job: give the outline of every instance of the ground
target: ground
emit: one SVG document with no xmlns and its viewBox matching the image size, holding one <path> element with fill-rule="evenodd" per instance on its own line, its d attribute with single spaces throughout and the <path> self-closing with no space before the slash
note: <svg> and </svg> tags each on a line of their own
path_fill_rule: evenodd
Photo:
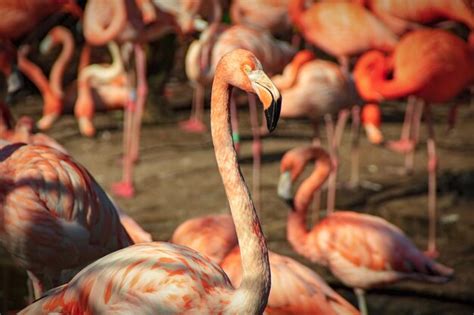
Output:
<svg viewBox="0 0 474 315">
<path fill-rule="evenodd" d="M 177 225 L 189 218 L 206 214 L 227 213 L 227 201 L 216 165 L 209 133 L 198 135 L 185 133 L 177 128 L 176 122 L 188 115 L 181 105 L 189 105 L 191 94 L 189 87 L 180 87 L 170 84 L 165 90 L 172 103 L 165 109 L 158 109 L 158 98 L 151 98 L 148 105 L 151 110 L 145 120 L 141 138 L 139 163 L 136 168 L 135 180 L 137 196 L 131 200 L 117 199 L 119 205 L 153 235 L 154 240 L 168 240 Z M 369 312 L 375 314 L 471 314 L 474 310 L 474 274 L 474 240 L 472 232 L 474 226 L 473 201 L 474 173 L 474 130 L 472 108 L 465 106 L 461 109 L 457 126 L 450 132 L 446 131 L 447 109 L 439 105 L 434 111 L 438 143 L 439 165 L 438 179 L 439 185 L 438 207 L 440 215 L 438 243 L 440 252 L 439 261 L 455 269 L 455 279 L 448 284 L 436 285 L 407 282 L 369 291 L 367 295 Z M 377 190 L 362 189 L 352 192 L 340 186 L 337 197 L 337 209 L 347 209 L 379 215 L 402 228 L 420 249 L 425 249 L 427 232 L 427 200 L 426 133 L 423 125 L 420 144 L 416 152 L 415 173 L 411 176 L 398 175 L 397 170 L 403 164 L 403 157 L 369 144 L 362 133 L 360 167 L 363 186 L 376 188 Z M 343 286 L 323 268 L 310 263 L 292 250 L 286 240 L 287 205 L 278 198 L 276 189 L 279 173 L 279 161 L 284 152 L 296 146 L 308 144 L 313 133 L 308 121 L 281 120 L 275 133 L 264 139 L 264 153 L 262 175 L 262 206 L 260 214 L 264 232 L 271 250 L 290 256 L 314 269 L 353 304 L 357 302 L 351 290 Z M 120 160 L 122 147 L 121 112 L 96 115 L 98 135 L 91 139 L 80 136 L 72 116 L 64 116 L 48 133 L 58 139 L 80 163 L 84 164 L 102 186 L 109 192 L 112 183 L 121 178 Z M 26 294 L 26 279 L 23 271 L 14 268 L 7 255 L 2 253 L 0 279 L 0 310 L 22 308 Z M 242 106 L 240 118 L 243 143 L 240 160 L 247 183 L 251 186 L 251 149 L 249 121 L 246 108 Z M 400 132 L 404 104 L 385 104 L 383 130 L 387 139 L 396 139 Z M 339 182 L 344 183 L 348 180 L 350 151 L 350 128 L 346 128 L 340 154 Z M 18 102 L 13 109 L 16 115 L 28 114 L 38 118 L 41 110 L 39 97 L 31 96 Z"/>
</svg>

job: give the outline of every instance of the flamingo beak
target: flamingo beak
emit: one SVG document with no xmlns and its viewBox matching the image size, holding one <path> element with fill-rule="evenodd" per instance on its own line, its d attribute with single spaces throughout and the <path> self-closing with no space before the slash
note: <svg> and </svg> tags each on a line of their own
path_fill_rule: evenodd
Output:
<svg viewBox="0 0 474 315">
<path fill-rule="evenodd" d="M 264 107 L 265 114 L 267 122 L 267 128 L 271 133 L 276 127 L 279 119 L 281 108 L 281 103 L 282 101 L 280 93 L 274 84 L 266 74 L 261 70 L 254 70 L 248 75 L 254 91 L 258 96 Z"/>
<path fill-rule="evenodd" d="M 293 208 L 294 204 L 294 197 L 292 191 L 292 184 L 291 173 L 288 171 L 281 173 L 279 180 L 278 186 L 277 188 L 278 196 L 284 200 L 289 206 Z"/>
<path fill-rule="evenodd" d="M 40 53 L 44 55 L 48 53 L 52 46 L 52 39 L 51 35 L 47 35 L 41 42 L 39 47 Z"/>
</svg>

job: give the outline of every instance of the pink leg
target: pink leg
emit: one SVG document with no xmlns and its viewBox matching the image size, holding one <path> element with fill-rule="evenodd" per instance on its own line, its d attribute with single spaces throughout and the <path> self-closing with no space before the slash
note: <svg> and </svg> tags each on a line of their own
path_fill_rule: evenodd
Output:
<svg viewBox="0 0 474 315">
<path fill-rule="evenodd" d="M 238 156 L 240 153 L 240 140 L 239 127 L 238 116 L 237 105 L 235 99 L 235 98 L 233 91 L 231 95 L 230 105 L 231 119 L 232 137 L 234 145 L 234 147 Z"/>
<path fill-rule="evenodd" d="M 312 213 L 313 217 L 312 221 L 314 225 L 315 224 L 319 221 L 321 205 L 321 189 L 318 189 L 315 193 L 314 195 L 313 204 L 314 205 Z M 316 119 L 312 121 L 313 131 L 313 136 L 312 145 L 316 147 L 320 147 L 321 146 L 321 142 L 319 130 L 319 121 L 320 120 Z"/>
<path fill-rule="evenodd" d="M 140 45 L 135 45 L 135 58 L 137 78 L 137 91 L 136 106 L 127 106 L 126 119 L 126 123 L 125 124 L 127 136 L 124 135 L 124 160 L 122 181 L 113 185 L 113 192 L 117 195 L 126 198 L 130 198 L 134 196 L 133 176 L 133 171 L 134 163 L 138 158 L 141 122 L 147 94 L 146 69 L 146 58 L 143 47 Z"/>
<path fill-rule="evenodd" d="M 409 151 L 405 158 L 405 169 L 407 174 L 411 174 L 413 172 L 414 166 L 415 148 L 419 141 L 419 131 L 420 123 L 423 111 L 423 105 L 424 107 L 423 101 L 419 100 L 415 100 L 412 122 L 412 126 L 411 131 L 410 138 L 409 142 L 411 142 L 413 146 L 412 150 Z"/>
<path fill-rule="evenodd" d="M 253 199 L 255 203 L 256 209 L 258 212 L 261 208 L 260 187 L 261 154 L 262 156 L 262 145 L 260 137 L 259 123 L 258 118 L 257 102 L 254 94 L 248 94 L 249 104 L 249 109 L 250 119 L 253 137 L 252 149 L 253 155 Z"/>
<path fill-rule="evenodd" d="M 358 186 L 360 181 L 359 166 L 359 146 L 360 124 L 360 107 L 355 105 L 352 109 L 352 123 L 351 136 L 352 140 L 351 151 L 351 170 L 349 183 L 349 187 L 354 188 Z"/>
<path fill-rule="evenodd" d="M 426 254 L 431 257 L 437 257 L 439 254 L 437 250 L 436 243 L 436 227 L 437 223 L 436 202 L 437 194 L 436 190 L 437 186 L 436 180 L 437 162 L 436 148 L 434 132 L 432 119 L 431 114 L 431 109 L 429 104 L 427 104 L 425 114 L 426 112 L 426 121 L 428 129 L 427 151 L 428 153 L 428 170 L 429 174 L 428 189 L 428 201 L 429 223 L 428 248 Z"/>
<path fill-rule="evenodd" d="M 327 215 L 331 214 L 334 210 L 335 206 L 335 200 L 337 172 L 337 160 L 335 155 L 334 134 L 334 126 L 332 118 L 330 114 L 326 114 L 325 117 L 326 128 L 328 145 L 328 149 L 334 169 L 329 176 L 328 182 L 327 203 Z"/>
<path fill-rule="evenodd" d="M 400 140 L 396 141 L 387 141 L 387 148 L 395 152 L 402 153 L 406 154 L 404 159 L 407 159 L 407 153 L 414 149 L 414 145 L 412 141 L 410 136 L 412 131 L 411 131 L 413 123 L 414 108 L 416 104 L 416 97 L 410 96 L 408 99 L 404 120 L 403 126 L 402 128 Z"/>
<path fill-rule="evenodd" d="M 186 132 L 199 133 L 206 132 L 207 128 L 202 119 L 204 110 L 204 106 L 205 88 L 200 84 L 198 84 L 195 89 L 195 92 L 193 100 L 191 115 L 189 119 L 185 121 L 179 123 L 180 128 Z"/>
</svg>

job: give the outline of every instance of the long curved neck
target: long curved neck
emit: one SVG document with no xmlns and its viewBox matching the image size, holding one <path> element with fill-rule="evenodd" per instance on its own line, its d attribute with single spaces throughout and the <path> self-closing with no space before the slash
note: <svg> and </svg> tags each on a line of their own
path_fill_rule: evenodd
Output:
<svg viewBox="0 0 474 315">
<path fill-rule="evenodd" d="M 52 91 L 48 80 L 42 71 L 40 67 L 39 67 L 29 60 L 27 58 L 25 53 L 20 52 L 18 55 L 18 66 L 19 70 L 25 74 L 36 86 L 44 98 L 45 99 L 53 99 L 57 97 Z"/>
<path fill-rule="evenodd" d="M 62 82 L 66 66 L 69 64 L 73 54 L 74 46 L 74 42 L 71 34 L 67 32 L 61 32 L 59 39 L 62 44 L 62 48 L 61 52 L 59 56 L 55 62 L 51 70 L 50 77 L 50 85 L 53 92 L 60 98 L 64 96 Z"/>
<path fill-rule="evenodd" d="M 235 297 L 227 307 L 228 313 L 247 314 L 262 314 L 267 301 L 270 288 L 270 271 L 267 247 L 255 209 L 248 189 L 241 173 L 231 136 L 230 115 L 229 107 L 231 87 L 227 82 L 225 68 L 217 71 L 213 83 L 211 103 L 211 130 L 217 163 L 225 188 L 241 251 L 243 275 L 241 285 L 235 291 Z"/>
<path fill-rule="evenodd" d="M 290 0 L 290 2 L 288 8 L 288 12 L 290 17 L 292 21 L 300 30 L 301 32 L 301 18 L 304 13 L 305 9 L 305 0 Z"/>
<path fill-rule="evenodd" d="M 121 59 L 119 47 L 114 41 L 108 43 L 108 48 L 112 58 L 112 63 L 107 66 L 96 64 L 90 65 L 83 68 L 79 75 L 79 83 L 86 81 L 92 78 L 100 82 L 106 83 L 111 81 L 124 72 L 124 68 Z"/>
<path fill-rule="evenodd" d="M 309 205 L 313 199 L 315 192 L 318 191 L 327 179 L 332 169 L 331 162 L 328 154 L 320 148 L 313 148 L 312 155 L 316 160 L 315 168 L 312 174 L 301 184 L 296 193 L 294 200 L 294 207 L 288 216 L 287 233 L 288 240 L 295 250 L 299 253 L 305 256 L 307 255 L 306 248 L 306 244 L 309 233 L 306 224 L 307 213 Z"/>
<path fill-rule="evenodd" d="M 312 60 L 314 60 L 314 55 L 306 53 L 304 56 L 300 53 L 295 56 L 294 60 L 286 67 L 281 75 L 275 75 L 272 79 L 279 90 L 283 90 L 291 88 L 296 82 L 299 72 L 303 65 Z"/>
<path fill-rule="evenodd" d="M 127 16 L 125 0 L 117 0 L 113 1 L 105 0 L 94 0 L 88 2 L 84 14 L 84 36 L 89 43 L 95 45 L 103 45 L 110 41 L 115 39 L 125 27 L 127 22 Z M 97 17 L 106 13 L 103 12 L 108 12 L 112 17 L 111 21 L 106 21 Z"/>
</svg>

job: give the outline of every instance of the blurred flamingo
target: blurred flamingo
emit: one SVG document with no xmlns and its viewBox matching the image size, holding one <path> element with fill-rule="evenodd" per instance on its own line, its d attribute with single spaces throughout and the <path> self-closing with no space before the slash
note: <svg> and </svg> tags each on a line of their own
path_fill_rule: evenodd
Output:
<svg viewBox="0 0 474 315">
<path fill-rule="evenodd" d="M 154 7 L 156 18 L 149 23 L 145 22 L 136 3 L 130 0 L 116 1 L 92 0 L 87 3 L 84 13 L 84 35 L 88 43 L 92 45 L 104 45 L 113 40 L 122 43 L 133 43 L 135 58 L 136 80 L 136 90 L 132 85 L 133 80 L 129 78 L 127 84 L 130 90 L 129 99 L 125 108 L 124 141 L 124 168 L 123 177 L 121 181 L 113 185 L 112 190 L 114 194 L 124 197 L 130 197 L 134 196 L 133 177 L 133 164 L 138 156 L 140 133 L 140 127 L 147 93 L 146 72 L 146 58 L 144 50 L 144 44 L 160 37 L 164 34 L 171 32 L 182 33 L 173 15 Z M 82 133 L 91 136 L 96 132 L 92 123 L 93 109 L 93 103 L 85 101 L 91 98 L 79 96 L 75 106 L 75 112 L 80 122 L 79 126 Z M 87 93 L 86 89 L 82 89 L 81 93 Z"/>
<path fill-rule="evenodd" d="M 473 81 L 474 75 L 474 62 L 468 44 L 454 35 L 442 30 L 431 30 L 425 29 L 412 32 L 404 36 L 398 45 L 392 56 L 388 57 L 379 52 L 373 51 L 366 53 L 358 60 L 354 73 L 359 91 L 364 98 L 368 100 L 379 101 L 383 99 L 395 99 L 412 95 L 416 96 L 425 102 L 425 114 L 428 131 L 427 149 L 428 155 L 429 188 L 428 199 L 429 221 L 428 254 L 437 255 L 436 242 L 436 181 L 437 159 L 433 125 L 431 115 L 431 103 L 443 103 L 453 98 Z M 399 141 L 389 143 L 388 146 L 394 150 L 413 153 L 414 140 L 406 136 Z M 419 123 L 419 117 L 415 119 L 409 117 L 406 121 L 413 121 L 414 129 Z M 385 76 L 393 71 L 393 78 L 388 80 Z"/>
<path fill-rule="evenodd" d="M 0 207 L 0 242 L 12 255 L 15 262 L 21 267 L 27 270 L 29 277 L 32 281 L 36 298 L 40 297 L 43 291 L 57 286 L 69 280 L 72 275 L 89 263 L 111 252 L 132 244 L 131 240 L 121 225 L 115 208 L 104 192 L 89 173 L 69 156 L 49 147 L 19 144 L 4 144 L 0 152 L 0 198 L 1 202 Z"/>
<path fill-rule="evenodd" d="M 224 271 L 215 264 L 195 251 L 185 247 L 161 242 L 138 244 L 111 254 L 95 262 L 84 269 L 66 285 L 49 292 L 46 296 L 24 310 L 19 314 L 36 314 L 40 312 L 71 312 L 102 313 L 114 311 L 118 312 L 157 313 L 218 313 L 255 314 L 262 313 L 267 303 L 270 286 L 270 274 L 267 247 L 251 197 L 241 173 L 230 133 L 229 100 L 233 86 L 256 93 L 262 101 L 268 115 L 268 128 L 272 131 L 277 125 L 281 98 L 278 91 L 263 71 L 259 61 L 253 54 L 244 50 L 236 50 L 223 57 L 217 68 L 212 91 L 211 114 L 211 129 L 218 168 L 223 180 L 238 238 L 242 243 L 243 268 L 244 272 L 242 284 L 238 288 L 234 289 Z"/>
<path fill-rule="evenodd" d="M 275 35 L 288 33 L 291 29 L 291 23 L 288 14 L 288 4 L 289 0 L 259 0 L 253 1 L 235 0 L 231 2 L 230 13 L 231 19 L 233 24 L 240 24 L 252 26 L 264 30 L 268 31 Z"/>
<path fill-rule="evenodd" d="M 397 36 L 384 24 L 366 9 L 357 3 L 343 2 L 320 2 L 312 4 L 308 9 L 305 9 L 305 0 L 291 0 L 288 9 L 290 17 L 293 23 L 303 35 L 304 39 L 322 49 L 326 52 L 337 58 L 345 71 L 348 72 L 349 68 L 349 64 L 348 57 L 365 51 L 369 49 L 378 49 L 391 51 L 395 46 L 397 42 Z"/>
<path fill-rule="evenodd" d="M 354 288 L 359 300 L 359 308 L 362 314 L 367 314 L 363 290 L 389 283 L 407 279 L 440 283 L 448 281 L 453 276 L 453 270 L 432 260 L 419 251 L 400 229 L 381 218 L 370 215 L 347 211 L 337 211 L 327 216 L 309 231 L 306 225 L 306 216 L 308 207 L 314 194 L 326 180 L 331 170 L 330 156 L 321 148 L 307 147 L 292 149 L 283 156 L 281 163 L 281 174 L 278 190 L 279 195 L 292 205 L 288 218 L 287 234 L 288 240 L 296 252 L 312 261 L 328 267 L 335 276 L 341 280 L 344 284 Z M 294 197 L 291 191 L 292 182 L 296 180 L 303 170 L 305 165 L 311 159 L 316 159 L 316 165 L 313 172 L 299 187 Z"/>
<path fill-rule="evenodd" d="M 335 63 L 328 61 L 316 59 L 313 53 L 308 50 L 304 50 L 295 55 L 294 59 L 287 65 L 281 75 L 277 75 L 272 78 L 276 86 L 281 90 L 283 102 L 281 117 L 296 118 L 306 117 L 310 119 L 314 129 L 313 143 L 319 145 L 319 121 L 324 116 L 329 125 L 327 125 L 329 146 L 334 166 L 338 165 L 338 159 L 337 152 L 348 111 L 351 107 L 362 105 L 363 101 L 358 94 L 352 78 L 347 74 Z M 359 181 L 358 166 L 358 141 L 354 140 L 358 136 L 359 120 L 359 111 L 353 108 L 353 144 L 351 158 L 351 174 L 350 183 L 352 187 L 357 186 Z M 328 192 L 328 212 L 334 210 L 336 186 L 336 170 L 330 176 Z M 364 121 L 364 126 L 369 124 L 373 127 L 367 129 L 370 133 L 369 139 L 379 142 L 381 133 L 374 122 L 377 117 L 369 116 Z M 330 116 L 338 113 L 340 114 L 336 130 L 333 132 Z M 334 137 L 329 138 L 334 132 Z"/>
<path fill-rule="evenodd" d="M 316 273 L 292 259 L 269 251 L 269 258 L 272 281 L 269 298 L 265 313 L 271 314 L 275 313 L 294 314 L 358 314 L 357 310 L 329 287 Z M 242 270 L 240 252 L 232 219 L 229 215 L 209 215 L 188 220 L 181 224 L 174 232 L 171 241 L 173 243 L 186 246 L 195 250 L 204 255 L 223 268 L 234 286 L 239 286 L 242 278 Z"/>
<path fill-rule="evenodd" d="M 421 23 L 426 24 L 441 19 L 447 19 L 461 22 L 467 25 L 470 29 L 474 29 L 474 13 L 472 4 L 465 0 L 423 0 L 419 1 L 401 0 L 365 0 L 365 5 L 397 34 L 401 34 L 410 29 L 419 28 L 421 27 L 415 23 Z"/>
</svg>

